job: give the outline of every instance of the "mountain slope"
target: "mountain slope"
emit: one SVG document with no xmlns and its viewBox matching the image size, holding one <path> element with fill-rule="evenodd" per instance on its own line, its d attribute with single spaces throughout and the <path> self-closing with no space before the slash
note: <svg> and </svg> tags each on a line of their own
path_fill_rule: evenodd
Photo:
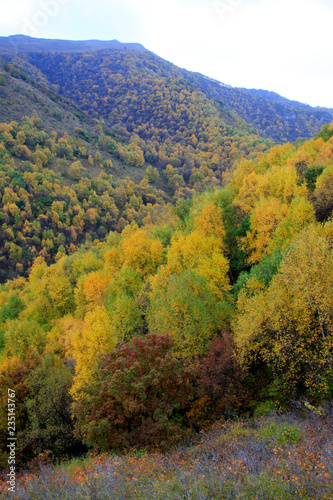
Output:
<svg viewBox="0 0 333 500">
<path fill-rule="evenodd" d="M 17 52 L 3 52 L 0 61 L 0 114 L 3 122 L 0 126 L 0 167 L 3 173 L 1 211 L 3 227 L 2 280 L 27 272 L 36 254 L 44 255 L 48 262 L 54 262 L 60 249 L 69 253 L 73 233 L 78 244 L 91 239 L 104 239 L 110 230 L 121 230 L 135 220 L 140 226 L 156 218 L 167 222 L 173 218 L 165 205 L 168 201 L 179 202 L 177 214 L 182 216 L 182 201 L 209 188 L 220 187 L 228 177 L 229 170 L 244 160 L 255 160 L 275 142 L 258 134 L 251 123 L 260 117 L 274 128 L 274 119 L 278 120 L 277 133 L 285 134 L 289 125 L 297 136 L 302 133 L 274 113 L 279 105 L 284 113 L 293 112 L 299 121 L 303 116 L 305 126 L 316 129 L 318 124 L 306 105 L 293 106 L 274 94 L 266 99 L 263 91 L 257 97 L 247 91 L 223 85 L 206 77 L 180 69 L 148 51 L 122 45 L 117 42 L 100 42 L 111 45 L 113 49 L 90 50 L 91 42 L 60 42 L 65 51 L 57 51 L 58 41 L 47 41 L 53 51 Z M 17 47 L 44 47 L 44 41 L 17 37 L 20 42 Z M 57 217 L 59 203 L 65 202 L 66 216 Z M 250 110 L 259 102 L 261 106 L 255 119 Z M 39 227 L 31 227 L 34 218 L 38 220 Z M 20 246 L 26 249 L 27 254 L 21 255 Z M 241 114 L 252 119 L 247 121 L 241 118 Z M 73 52 L 73 44 L 81 49 Z M 0 38 L 0 49 L 5 42 Z M 28 254 L 35 247 L 35 254 Z M 20 198 L 25 200 L 21 207 Z"/>
<path fill-rule="evenodd" d="M 295 101 L 291 101 L 271 92 L 259 90 L 234 88 L 199 74 L 183 70 L 157 56 L 138 44 L 122 44 L 114 40 L 109 42 L 93 40 L 87 41 L 44 40 L 17 35 L 12 37 L 0 37 L 0 51 L 8 58 L 15 59 L 19 55 L 25 64 L 30 63 L 37 66 L 51 84 L 58 84 L 63 95 L 74 98 L 77 104 L 81 105 L 82 101 L 76 92 L 75 86 L 83 75 L 75 66 L 80 60 L 87 71 L 87 62 L 94 66 L 92 70 L 97 74 L 89 78 L 91 86 L 95 87 L 100 98 L 107 98 L 108 94 L 101 88 L 100 84 L 105 68 L 114 76 L 119 74 L 119 58 L 117 52 L 128 56 L 126 66 L 132 60 L 132 71 L 139 80 L 128 82 L 131 90 L 131 82 L 139 92 L 148 74 L 152 77 L 179 78 L 184 80 L 197 90 L 203 92 L 206 98 L 213 99 L 222 114 L 233 113 L 253 127 L 256 133 L 273 139 L 279 142 L 295 141 L 299 137 L 310 137 L 319 132 L 322 125 L 331 121 L 333 116 L 333 110 L 325 108 L 315 108 Z M 107 120 L 106 108 L 95 97 L 90 103 L 88 98 L 84 104 L 91 114 L 102 116 Z M 54 64 L 54 59 L 63 66 L 62 74 L 50 69 Z M 120 104 L 128 98 L 127 92 L 122 92 Z M 95 50 L 103 50 L 103 60 L 96 54 Z M 70 52 L 69 58 L 74 65 L 70 66 L 65 62 Z M 108 83 L 110 88 L 116 83 L 111 79 Z M 94 51 L 94 57 L 87 59 L 88 53 L 92 56 Z M 124 67 L 120 73 L 124 78 Z M 181 93 L 182 87 L 178 87 L 177 91 Z M 130 76 L 126 72 L 126 80 Z M 80 56 L 74 56 L 75 51 Z"/>
<path fill-rule="evenodd" d="M 31 116 L 35 114 L 42 118 L 44 127 L 50 131 L 55 129 L 59 130 L 63 128 L 67 133 L 71 133 L 75 126 L 83 126 L 92 129 L 95 124 L 92 119 L 88 116 L 76 105 L 71 101 L 59 95 L 40 83 L 47 83 L 40 74 L 39 83 L 28 76 L 26 72 L 13 65 L 7 63 L 4 59 L 0 57 L 0 72 L 1 76 L 0 87 L 0 103 L 1 121 L 6 122 L 14 120 L 19 120 L 26 115 Z"/>
<path fill-rule="evenodd" d="M 107 148 L 97 144 L 100 132 L 103 128 L 106 137 L 111 137 L 112 133 L 105 125 L 92 118 L 78 107 L 72 100 L 62 97 L 49 87 L 44 86 L 48 84 L 38 70 L 27 63 L 28 70 L 32 69 L 33 80 L 24 70 L 19 69 L 16 65 L 9 64 L 0 56 L 0 112 L 1 122 L 8 123 L 14 121 L 21 122 L 27 116 L 42 119 L 42 130 L 48 133 L 55 132 L 59 138 L 65 135 L 71 136 L 74 141 L 81 141 L 83 147 L 94 157 L 100 153 L 102 163 L 111 160 L 111 153 Z M 115 179 L 129 177 L 136 182 L 140 182 L 144 176 L 144 172 L 113 157 L 113 164 L 112 173 Z M 97 163 L 94 169 L 87 162 L 84 166 L 90 176 L 95 177 L 100 174 L 103 169 Z"/>
<path fill-rule="evenodd" d="M 324 123 L 331 123 L 333 116 L 333 109 L 325 108 L 314 108 L 308 105 L 295 101 L 291 101 L 273 92 L 261 90 L 240 88 L 234 88 L 202 75 L 187 72 L 188 78 L 199 86 L 198 87 L 206 93 L 208 97 L 213 98 L 220 103 L 223 108 L 232 110 L 248 123 L 255 127 L 258 134 L 267 136 L 279 142 L 292 142 L 301 137 L 309 138 L 316 134 Z"/>
<path fill-rule="evenodd" d="M 142 226 L 144 220 L 150 223 L 156 219 L 168 221 L 170 210 L 165 206 L 168 198 L 164 192 L 152 185 L 154 181 L 141 169 L 131 168 L 138 171 L 136 176 L 124 165 L 115 166 L 108 153 L 108 142 L 96 142 L 83 130 L 76 126 L 71 135 L 45 131 L 43 120 L 36 115 L 32 117 L 25 116 L 22 120 L 9 123 L 0 123 L 0 284 L 18 276 L 27 276 L 36 257 L 42 256 L 49 265 L 66 254 L 73 253 L 78 245 L 96 240 L 103 241 L 112 230 L 120 232 L 133 221 Z M 134 182 L 128 178 L 116 181 L 112 174 L 118 169 L 122 171 L 122 176 L 128 173 L 137 180 Z"/>
<path fill-rule="evenodd" d="M 71 99 L 92 118 L 101 119 L 111 129 L 118 139 L 129 143 L 123 150 L 118 149 L 118 157 L 127 163 L 126 156 L 133 154 L 137 155 L 139 163 L 145 162 L 163 170 L 169 165 L 171 169 L 169 177 L 173 177 L 174 192 L 183 187 L 182 197 L 191 195 L 185 188 L 191 177 L 201 167 L 200 180 L 215 176 L 219 185 L 223 171 L 231 167 L 234 160 L 247 156 L 254 157 L 257 153 L 272 145 L 272 141 L 258 137 L 253 128 L 231 111 L 224 111 L 216 101 L 210 99 L 193 84 L 182 76 L 182 71 L 149 52 L 139 54 L 134 51 L 115 50 L 111 51 L 102 50 L 85 53 L 68 52 L 64 53 L 31 53 L 16 55 L 10 58 L 33 77 L 42 74 L 52 89 L 57 91 L 66 98 Z M 191 186 L 197 181 L 193 180 Z"/>
</svg>

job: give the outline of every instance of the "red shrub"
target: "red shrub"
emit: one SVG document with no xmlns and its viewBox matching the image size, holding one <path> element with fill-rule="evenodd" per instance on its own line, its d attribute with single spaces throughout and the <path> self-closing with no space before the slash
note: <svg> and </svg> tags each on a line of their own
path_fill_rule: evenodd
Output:
<svg viewBox="0 0 333 500">
<path fill-rule="evenodd" d="M 200 427 L 204 427 L 211 424 L 215 420 L 231 416 L 238 411 L 244 400 L 244 389 L 241 382 L 243 375 L 237 360 L 234 354 L 234 343 L 230 332 L 224 331 L 221 337 L 214 339 L 210 346 L 207 356 L 201 359 L 199 371 L 200 375 L 198 380 L 199 384 L 199 397 L 193 405 L 188 415 L 194 424 Z"/>
<path fill-rule="evenodd" d="M 175 359 L 171 356 L 172 341 L 168 336 L 151 334 L 144 337 L 136 338 L 118 350 L 113 350 L 102 357 L 97 380 L 93 385 L 82 391 L 79 401 L 75 405 L 74 410 L 77 420 L 76 424 L 77 434 L 81 433 L 86 444 L 102 450 L 141 448 L 165 448 L 173 444 L 183 437 L 184 433 L 183 419 L 193 391 L 196 370 L 185 362 Z"/>
</svg>

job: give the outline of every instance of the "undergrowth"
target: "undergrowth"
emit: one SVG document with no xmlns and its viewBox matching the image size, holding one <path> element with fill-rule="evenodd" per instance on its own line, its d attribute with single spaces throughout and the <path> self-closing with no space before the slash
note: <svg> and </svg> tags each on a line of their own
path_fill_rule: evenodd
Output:
<svg viewBox="0 0 333 500">
<path fill-rule="evenodd" d="M 216 424 L 208 431 L 202 432 L 193 440 L 165 454 L 149 454 L 142 450 L 138 453 L 122 456 L 101 455 L 80 460 L 76 459 L 59 465 L 39 465 L 39 472 L 26 471 L 19 476 L 15 494 L 8 492 L 5 479 L 2 483 L 2 498 L 20 500 L 102 500 L 106 499 L 119 500 L 137 499 L 148 500 L 186 499 L 215 500 L 236 500 L 240 499 L 267 500 L 310 499 L 333 499 L 333 407 L 328 407 L 322 413 L 308 411 L 306 415 L 294 412 L 282 415 L 272 415 L 251 420 L 247 419 Z"/>
</svg>

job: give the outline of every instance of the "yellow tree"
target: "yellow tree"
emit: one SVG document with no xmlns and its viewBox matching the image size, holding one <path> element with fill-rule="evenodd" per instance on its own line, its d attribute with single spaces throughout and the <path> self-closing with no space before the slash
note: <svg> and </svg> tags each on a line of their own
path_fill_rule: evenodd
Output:
<svg viewBox="0 0 333 500">
<path fill-rule="evenodd" d="M 222 217 L 222 212 L 220 208 L 215 206 L 213 203 L 208 203 L 210 204 L 205 205 L 199 215 L 195 217 L 194 222 L 195 229 L 205 238 L 213 235 L 216 239 L 220 241 L 221 249 L 222 250 L 224 246 L 224 241 L 226 233 L 225 230 Z"/>
<path fill-rule="evenodd" d="M 237 345 L 243 364 L 251 364 L 256 358 L 260 358 L 271 367 L 291 392 L 301 387 L 315 397 L 323 397 L 329 394 L 329 387 L 332 382 L 333 374 L 332 368 L 333 342 L 333 251 L 322 227 L 311 225 L 295 238 L 277 273 L 268 289 L 250 297 L 246 296 L 246 292 L 241 292 L 238 303 L 238 312 L 234 327 Z"/>
<path fill-rule="evenodd" d="M 252 161 L 245 161 L 240 162 L 237 166 L 237 168 L 233 171 L 232 176 L 230 180 L 231 189 L 235 197 L 237 196 L 242 188 L 244 181 L 249 174 L 254 173 L 258 173 L 258 167 L 256 163 Z"/>
<path fill-rule="evenodd" d="M 117 343 L 117 337 L 113 329 L 108 315 L 104 307 L 97 306 L 94 310 L 87 313 L 82 324 L 82 328 L 78 328 L 71 339 L 71 352 L 76 364 L 74 382 L 71 392 L 74 398 L 77 398 L 81 387 L 89 384 L 92 380 L 96 371 L 100 355 L 106 353 L 115 347 Z"/>
<path fill-rule="evenodd" d="M 272 253 L 278 247 L 286 249 L 294 237 L 308 226 L 315 223 L 315 211 L 312 203 L 301 197 L 295 197 L 292 201 L 285 217 L 277 226 L 273 239 L 269 245 L 267 253 Z"/>
<path fill-rule="evenodd" d="M 260 261 L 265 253 L 274 235 L 277 226 L 285 216 L 288 210 L 288 205 L 281 203 L 277 198 L 268 198 L 260 201 L 253 211 L 250 218 L 251 230 L 247 232 L 247 236 L 243 240 L 243 249 L 249 253 L 248 261 L 250 264 L 254 264 Z"/>
<path fill-rule="evenodd" d="M 288 164 L 284 165 L 281 166 L 273 165 L 270 169 L 266 171 L 264 175 L 260 176 L 257 188 L 258 198 L 264 198 L 274 197 L 284 203 L 290 204 L 293 198 L 297 196 L 302 196 L 306 197 L 307 191 L 305 184 L 300 184 L 295 168 Z"/>
<path fill-rule="evenodd" d="M 56 318 L 63 316 L 73 310 L 74 302 L 73 291 L 69 280 L 63 268 L 55 264 L 48 268 L 43 258 L 39 257 L 34 264 L 29 279 L 29 284 L 27 288 L 27 299 L 28 309 L 35 311 L 38 317 L 43 321 L 48 322 Z"/>
<path fill-rule="evenodd" d="M 238 193 L 234 200 L 234 205 L 240 208 L 244 213 L 250 213 L 255 205 L 259 200 L 258 185 L 260 177 L 255 171 L 251 172 L 242 179 L 242 183 L 239 187 Z"/>
<path fill-rule="evenodd" d="M 72 354 L 72 339 L 78 335 L 80 335 L 84 326 L 84 321 L 75 317 L 68 315 L 56 320 L 51 329 L 47 334 L 47 347 L 49 351 L 54 353 L 58 355 L 62 358 L 71 358 Z"/>
<path fill-rule="evenodd" d="M 209 287 L 218 300 L 224 300 L 230 288 L 228 276 L 229 266 L 228 261 L 221 252 L 221 240 L 213 236 L 203 237 L 201 232 L 196 230 L 187 235 L 178 234 L 173 237 L 167 253 L 167 263 L 159 268 L 156 274 L 150 279 L 154 294 L 157 289 L 166 285 L 169 276 L 173 274 L 179 275 L 187 271 L 194 270 L 197 275 L 206 279 Z"/>
<path fill-rule="evenodd" d="M 161 264 L 163 260 L 163 255 L 164 251 L 162 243 L 156 239 L 150 239 L 146 230 L 142 229 L 138 229 L 128 236 L 123 239 L 119 247 L 119 249 L 122 259 L 122 263 L 137 272 L 143 277 L 153 274 L 156 270 L 159 264 Z"/>
<path fill-rule="evenodd" d="M 211 258 L 201 258 L 197 266 L 196 271 L 197 275 L 202 277 L 206 279 L 209 287 L 216 299 L 223 301 L 226 297 L 231 288 L 228 277 L 229 267 L 229 263 L 227 259 L 222 255 L 218 253 L 214 253 Z"/>
<path fill-rule="evenodd" d="M 108 288 L 112 280 L 112 276 L 109 274 L 107 274 L 103 271 L 96 271 L 91 273 L 85 277 L 83 287 L 86 301 L 89 309 L 93 309 L 97 306 L 102 306 L 105 304 L 105 300 L 107 293 Z"/>
<path fill-rule="evenodd" d="M 166 269 L 167 269 L 168 274 L 179 273 L 187 269 L 193 268 L 197 266 L 201 258 L 210 258 L 215 253 L 220 253 L 221 248 L 221 244 L 219 240 L 213 236 L 209 236 L 204 239 L 199 231 L 194 231 L 188 235 L 178 234 L 173 236 L 170 247 L 168 248 Z"/>
</svg>

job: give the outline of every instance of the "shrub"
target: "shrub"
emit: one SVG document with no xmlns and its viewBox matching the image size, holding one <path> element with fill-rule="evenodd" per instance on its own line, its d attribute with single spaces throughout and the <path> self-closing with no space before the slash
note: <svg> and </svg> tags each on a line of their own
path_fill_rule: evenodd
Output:
<svg viewBox="0 0 333 500">
<path fill-rule="evenodd" d="M 198 427 L 206 426 L 223 417 L 230 417 L 236 414 L 240 408 L 245 402 L 245 390 L 241 382 L 244 376 L 235 356 L 234 355 L 234 343 L 231 335 L 228 331 L 223 331 L 222 336 L 213 340 L 209 347 L 207 355 L 200 360 L 198 396 L 189 413 L 189 417 L 191 417 Z"/>
<path fill-rule="evenodd" d="M 119 349 L 114 349 L 101 358 L 97 380 L 88 387 L 83 387 L 73 408 L 77 419 L 76 426 L 77 435 L 82 434 L 85 444 L 104 451 L 112 449 L 124 449 L 153 448 L 164 449 L 180 440 L 185 434 L 184 417 L 194 390 L 195 369 L 186 362 L 175 359 L 171 356 L 172 341 L 168 336 L 151 334 L 141 338 L 136 338 Z"/>
</svg>

